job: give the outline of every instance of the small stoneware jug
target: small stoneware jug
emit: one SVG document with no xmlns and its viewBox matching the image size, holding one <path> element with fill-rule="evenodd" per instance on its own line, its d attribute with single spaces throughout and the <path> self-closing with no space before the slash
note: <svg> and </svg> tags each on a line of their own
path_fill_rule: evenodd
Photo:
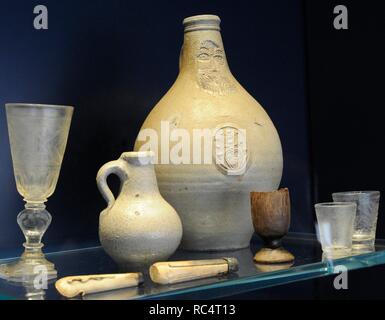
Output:
<svg viewBox="0 0 385 320">
<path fill-rule="evenodd" d="M 175 252 L 179 245 L 182 237 L 182 226 L 181 221 L 176 211 L 159 193 L 153 162 L 154 153 L 150 152 L 124 152 L 118 160 L 109 162 L 102 166 L 97 175 L 97 185 L 102 195 L 109 205 L 101 212 L 99 224 L 99 235 L 101 243 L 104 249 L 121 267 L 128 268 L 138 265 L 147 265 L 157 261 L 165 260 Z M 107 184 L 106 179 L 111 174 L 115 174 L 121 179 L 121 191 L 116 199 Z"/>
</svg>

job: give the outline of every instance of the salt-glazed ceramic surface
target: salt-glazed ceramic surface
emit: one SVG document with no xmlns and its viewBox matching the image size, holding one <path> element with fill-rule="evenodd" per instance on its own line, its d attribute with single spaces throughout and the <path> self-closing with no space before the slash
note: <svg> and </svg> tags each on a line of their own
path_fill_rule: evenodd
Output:
<svg viewBox="0 0 385 320">
<path fill-rule="evenodd" d="M 159 191 L 152 161 L 154 156 L 151 152 L 127 152 L 122 154 L 118 160 L 109 162 L 102 166 L 97 175 L 97 186 L 108 204 L 107 208 L 100 214 L 99 229 L 99 238 L 104 249 L 120 266 L 127 267 L 149 264 L 158 261 L 166 260 L 169 256 L 173 254 L 179 245 L 182 237 L 182 226 L 179 216 L 172 206 L 164 200 Z M 121 179 L 121 190 L 116 200 L 107 184 L 106 179 L 111 174 L 115 174 Z"/>
<path fill-rule="evenodd" d="M 250 206 L 249 195 L 250 191 L 269 191 L 276 190 L 281 180 L 283 161 L 280 139 L 270 118 L 261 106 L 238 82 L 229 70 L 220 33 L 220 18 L 213 15 L 190 16 L 184 20 L 184 42 L 180 58 L 180 71 L 176 81 L 166 94 L 153 109 L 145 121 L 136 141 L 135 150 L 153 150 L 158 155 L 156 169 L 161 194 L 176 208 L 181 217 L 184 231 L 182 243 L 183 248 L 193 250 L 224 250 L 248 247 L 253 231 L 253 227 L 250 215 Z M 210 130 L 209 146 L 203 141 L 196 154 L 194 135 L 197 129 Z M 149 143 L 149 131 L 157 132 L 157 143 Z M 175 158 L 175 147 L 179 148 L 184 155 L 182 160 Z M 177 129 L 183 129 L 188 133 L 188 137 L 183 139 Z M 224 144 L 220 141 L 234 142 L 232 145 Z M 205 157 L 211 149 L 212 157 Z M 197 161 L 201 154 L 203 159 Z"/>
</svg>

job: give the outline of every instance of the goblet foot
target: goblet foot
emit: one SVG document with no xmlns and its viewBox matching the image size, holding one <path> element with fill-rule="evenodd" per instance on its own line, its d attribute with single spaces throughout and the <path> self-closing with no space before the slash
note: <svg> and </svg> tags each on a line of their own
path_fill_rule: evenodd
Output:
<svg viewBox="0 0 385 320">
<path fill-rule="evenodd" d="M 295 258 L 292 254 L 282 247 L 278 247 L 280 248 L 263 248 L 261 249 L 255 254 L 254 259 L 255 262 L 265 264 L 270 264 L 290 262 L 294 260 Z"/>
<path fill-rule="evenodd" d="M 11 261 L 0 265 L 0 278 L 5 279 L 9 281 L 15 282 L 30 283 L 42 283 L 49 280 L 57 278 L 57 272 L 55 269 L 54 264 L 48 261 L 43 253 L 40 248 L 33 250 L 25 250 L 21 257 L 17 259 Z"/>
<path fill-rule="evenodd" d="M 25 284 L 24 286 L 26 291 L 25 294 L 25 298 L 28 300 L 45 300 L 45 289 L 35 288 L 34 284 Z"/>
</svg>

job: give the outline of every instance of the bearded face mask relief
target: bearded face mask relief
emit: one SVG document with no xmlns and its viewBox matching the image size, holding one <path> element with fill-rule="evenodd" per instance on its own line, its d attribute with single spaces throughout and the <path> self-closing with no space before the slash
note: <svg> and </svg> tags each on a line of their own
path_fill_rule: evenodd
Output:
<svg viewBox="0 0 385 320">
<path fill-rule="evenodd" d="M 209 40 L 206 40 L 199 43 L 197 50 L 196 58 L 198 82 L 199 86 L 209 93 L 223 95 L 235 90 L 235 86 L 231 81 L 226 74 L 227 72 L 227 64 L 223 48 L 213 41 Z"/>
</svg>

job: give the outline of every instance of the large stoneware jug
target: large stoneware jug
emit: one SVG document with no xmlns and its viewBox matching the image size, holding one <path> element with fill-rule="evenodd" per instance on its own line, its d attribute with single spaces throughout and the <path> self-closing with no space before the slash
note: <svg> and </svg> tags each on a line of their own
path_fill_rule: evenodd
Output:
<svg viewBox="0 0 385 320">
<path fill-rule="evenodd" d="M 283 163 L 280 139 L 272 122 L 263 108 L 236 80 L 229 69 L 220 32 L 220 18 L 213 15 L 190 16 L 184 20 L 184 41 L 180 57 L 180 72 L 174 84 L 153 109 L 145 121 L 137 138 L 135 150 L 145 150 L 152 149 L 157 155 L 156 171 L 161 193 L 176 209 L 181 216 L 184 232 L 182 243 L 183 248 L 194 250 L 224 250 L 248 247 L 253 231 L 250 212 L 249 191 L 276 191 L 281 179 Z"/>
<path fill-rule="evenodd" d="M 152 162 L 153 158 L 153 152 L 127 152 L 122 154 L 118 160 L 109 162 L 102 166 L 97 175 L 97 186 L 108 204 L 107 208 L 100 214 L 99 233 L 100 241 L 105 251 L 120 265 L 126 267 L 149 264 L 167 259 L 179 246 L 182 236 L 182 226 L 179 216 L 172 206 L 166 202 L 159 192 L 154 169 Z M 116 199 L 107 184 L 106 178 L 111 174 L 115 174 L 121 179 L 121 191 Z"/>
</svg>

